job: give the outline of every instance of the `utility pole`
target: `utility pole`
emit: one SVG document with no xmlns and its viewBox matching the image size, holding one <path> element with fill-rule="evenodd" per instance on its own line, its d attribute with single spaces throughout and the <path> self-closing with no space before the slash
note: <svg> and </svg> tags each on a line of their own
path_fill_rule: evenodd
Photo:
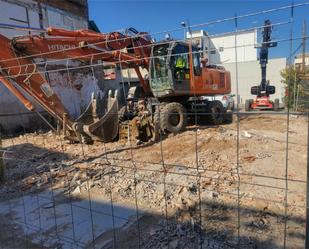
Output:
<svg viewBox="0 0 309 249">
<path fill-rule="evenodd" d="M 303 50 L 302 51 L 302 73 L 305 77 L 306 71 L 306 19 L 303 24 L 303 31 L 302 46 Z"/>
</svg>

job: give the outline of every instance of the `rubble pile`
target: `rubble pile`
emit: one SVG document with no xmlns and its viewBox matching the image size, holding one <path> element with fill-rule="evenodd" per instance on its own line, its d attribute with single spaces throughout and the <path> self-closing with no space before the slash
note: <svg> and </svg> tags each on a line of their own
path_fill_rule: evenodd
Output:
<svg viewBox="0 0 309 249">
<path fill-rule="evenodd" d="M 194 248 L 199 243 L 205 248 L 233 248 L 237 229 L 238 204 L 241 208 L 243 232 L 251 236 L 262 231 L 261 240 L 282 229 L 282 223 L 276 221 L 284 212 L 285 143 L 286 136 L 284 119 L 278 115 L 270 119 L 265 116 L 265 123 L 257 125 L 255 117 L 264 122 L 260 116 L 241 119 L 239 134 L 235 123 L 219 127 L 212 127 L 192 129 L 177 135 L 170 135 L 161 142 L 136 146 L 122 141 L 105 144 L 84 145 L 64 143 L 53 134 L 29 134 L 3 141 L 6 149 L 6 183 L 0 189 L 1 197 L 13 198 L 23 193 L 39 192 L 48 189 L 52 189 L 77 199 L 99 196 L 108 203 L 112 200 L 116 204 L 138 207 L 142 213 L 157 216 L 154 228 L 146 231 L 142 240 L 142 248 L 167 248 L 167 242 L 171 248 Z M 305 209 L 298 207 L 305 202 L 305 185 L 301 182 L 306 164 L 304 158 L 306 147 L 305 137 L 300 134 L 301 128 L 307 125 L 305 119 L 292 119 L 290 125 L 290 135 L 289 139 L 293 146 L 289 156 L 289 177 L 299 180 L 290 185 L 298 194 L 289 193 L 290 211 L 302 218 Z M 242 242 L 246 243 L 258 243 L 245 235 Z M 291 229 L 299 229 L 304 225 L 294 223 Z M 257 216 L 257 210 L 270 214 L 265 216 Z M 170 225 L 164 225 L 167 217 Z"/>
</svg>

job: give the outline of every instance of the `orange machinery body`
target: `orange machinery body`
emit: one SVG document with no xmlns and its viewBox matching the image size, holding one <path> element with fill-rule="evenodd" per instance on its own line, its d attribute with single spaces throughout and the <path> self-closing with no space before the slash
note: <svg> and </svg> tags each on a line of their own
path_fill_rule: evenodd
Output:
<svg viewBox="0 0 309 249">
<path fill-rule="evenodd" d="M 209 96 L 221 94 L 229 94 L 231 90 L 231 82 L 230 73 L 221 67 L 206 65 L 206 63 L 201 63 L 202 59 L 198 48 L 192 46 L 190 42 L 174 41 L 170 41 L 168 42 L 154 45 L 152 51 L 152 58 L 150 62 L 150 86 L 154 95 L 159 98 L 162 99 L 177 97 L 184 97 L 184 98 L 196 96 Z"/>
<path fill-rule="evenodd" d="M 44 72 L 40 72 L 33 60 L 37 58 L 66 60 L 66 58 L 89 63 L 93 63 L 98 60 L 121 63 L 125 67 L 132 67 L 136 70 L 138 75 L 140 75 L 139 66 L 148 66 L 147 55 L 151 49 L 151 42 L 148 37 L 147 33 L 139 33 L 137 38 L 124 35 L 118 32 L 103 34 L 98 33 L 87 30 L 72 31 L 50 28 L 47 31 L 47 36 L 27 36 L 15 38 L 11 40 L 0 34 L 0 44 L 1 48 L 0 53 L 0 80 L 29 110 L 34 111 L 34 106 L 23 94 L 20 90 L 21 87 L 25 92 L 31 96 L 46 110 L 58 120 L 63 121 L 63 115 L 68 113 L 58 96 L 53 91 L 44 76 Z M 72 123 L 69 117 L 67 123 L 69 127 Z M 124 50 L 130 48 L 130 53 Z M 141 84 L 145 84 L 142 77 Z M 147 85 L 142 86 L 147 90 Z"/>
<path fill-rule="evenodd" d="M 189 48 L 190 54 L 189 52 L 190 68 L 190 76 L 191 96 L 205 96 L 209 95 L 228 94 L 231 92 L 231 81 L 230 72 L 225 70 L 223 67 L 217 67 L 213 68 L 209 66 L 207 67 L 205 63 L 201 63 L 201 71 L 200 75 L 196 75 L 194 68 L 193 57 L 198 55 L 198 57 L 194 59 L 203 60 L 199 58 L 200 55 L 193 51 L 193 47 L 191 45 Z"/>
<path fill-rule="evenodd" d="M 50 28 L 42 35 L 31 35 L 22 37 L 18 37 L 11 40 L 0 34 L 0 80 L 29 110 L 34 111 L 34 106 L 28 98 L 22 94 L 21 88 L 47 111 L 59 121 L 65 124 L 67 129 L 76 134 L 75 124 L 73 119 L 69 116 L 67 111 L 60 99 L 55 93 L 44 76 L 45 72 L 40 71 L 33 59 L 53 59 L 65 61 L 72 60 L 76 60 L 91 65 L 99 60 L 114 63 L 120 65 L 125 68 L 134 68 L 146 96 L 156 95 L 157 89 L 152 87 L 151 80 L 151 76 L 149 81 L 144 79 L 139 68 L 142 67 L 148 69 L 151 75 L 152 58 L 154 46 L 161 46 L 152 42 L 148 34 L 143 32 L 138 33 L 132 28 L 130 34 L 123 34 L 118 32 L 114 32 L 106 34 L 85 30 L 70 31 L 61 29 Z M 186 86 L 181 89 L 174 89 L 174 94 L 183 96 L 206 95 L 224 94 L 230 92 L 230 78 L 229 73 L 223 69 L 205 67 L 201 67 L 201 75 L 196 75 L 193 69 L 193 62 L 191 53 L 190 60 L 189 80 L 185 82 Z M 168 90 L 173 90 L 174 85 Z M 190 51 L 192 51 L 192 46 L 190 45 Z M 76 127 L 80 127 L 79 123 Z"/>
<path fill-rule="evenodd" d="M 102 34 L 87 30 L 81 30 L 73 31 L 51 28 L 47 28 L 47 36 L 29 36 L 13 39 L 13 44 L 14 48 L 22 53 L 24 52 L 29 55 L 34 55 L 37 57 L 56 59 L 62 59 L 66 58 L 79 60 L 83 61 L 90 60 L 117 61 L 122 60 L 124 64 L 126 63 L 130 64 L 131 60 L 135 64 L 139 64 L 143 65 L 147 64 L 147 55 L 150 54 L 151 46 L 151 42 L 147 33 L 142 32 L 138 34 L 138 38 L 136 38 L 124 35 L 118 32 L 114 32 L 106 34 Z M 132 47 L 131 54 L 119 50 Z"/>
<path fill-rule="evenodd" d="M 201 96 L 214 95 L 225 94 L 229 94 L 231 91 L 231 80 L 230 73 L 227 71 L 221 68 L 215 68 L 217 69 L 212 68 L 202 67 L 202 69 L 201 76 L 197 76 L 195 75 L 193 76 L 193 80 L 191 82 L 191 89 L 190 94 L 191 96 L 196 95 Z"/>
</svg>

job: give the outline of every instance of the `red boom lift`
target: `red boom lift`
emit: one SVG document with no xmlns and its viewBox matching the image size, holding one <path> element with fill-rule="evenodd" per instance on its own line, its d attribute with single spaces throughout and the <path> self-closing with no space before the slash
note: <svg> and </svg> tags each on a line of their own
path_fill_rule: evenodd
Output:
<svg viewBox="0 0 309 249">
<path fill-rule="evenodd" d="M 261 68 L 261 81 L 260 85 L 251 87 L 251 94 L 257 96 L 255 100 L 250 99 L 245 102 L 245 111 L 256 110 L 263 110 L 265 109 L 277 111 L 279 110 L 279 99 L 275 99 L 274 101 L 271 101 L 269 95 L 274 94 L 275 92 L 275 86 L 269 85 L 269 81 L 266 78 L 266 72 L 268 60 L 268 48 L 277 46 L 277 42 L 271 42 L 271 38 L 272 26 L 270 20 L 265 20 L 264 24 L 263 37 L 263 42 L 260 51 L 260 59 L 259 57 Z"/>
</svg>

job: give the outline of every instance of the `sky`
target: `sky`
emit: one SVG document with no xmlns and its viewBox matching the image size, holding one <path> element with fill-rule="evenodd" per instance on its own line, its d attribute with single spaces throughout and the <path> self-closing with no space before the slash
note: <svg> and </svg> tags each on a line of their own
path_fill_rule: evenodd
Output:
<svg viewBox="0 0 309 249">
<path fill-rule="evenodd" d="M 190 1 L 180 0 L 138 0 L 88 0 L 90 19 L 95 21 L 101 32 L 108 32 L 120 30 L 130 27 L 133 27 L 139 31 L 145 31 L 150 33 L 158 40 L 163 39 L 167 31 L 174 30 L 168 33 L 174 38 L 178 39 L 183 37 L 183 31 L 180 23 L 184 21 L 190 25 L 203 24 L 211 21 L 237 16 L 274 8 L 291 5 L 292 0 L 194 0 Z M 265 19 L 269 19 L 274 23 L 284 23 L 281 25 L 275 25 L 273 32 L 273 39 L 282 40 L 288 40 L 292 29 L 294 38 L 302 36 L 302 23 L 306 19 L 309 27 L 309 5 L 294 9 L 294 14 L 293 23 L 283 24 L 291 20 L 291 10 L 287 9 L 257 16 L 244 18 L 240 18 L 237 23 L 239 29 L 245 29 L 255 27 L 262 26 Z M 217 34 L 227 32 L 231 32 L 235 30 L 235 21 L 228 21 L 221 23 L 201 26 L 193 29 L 204 29 L 210 34 Z M 277 48 L 273 48 L 270 53 L 270 57 L 286 57 L 290 50 L 290 41 L 281 41 Z M 292 42 L 292 52 L 300 45 L 301 40 L 296 40 Z M 304 3 L 309 0 L 294 0 L 294 4 Z"/>
</svg>

